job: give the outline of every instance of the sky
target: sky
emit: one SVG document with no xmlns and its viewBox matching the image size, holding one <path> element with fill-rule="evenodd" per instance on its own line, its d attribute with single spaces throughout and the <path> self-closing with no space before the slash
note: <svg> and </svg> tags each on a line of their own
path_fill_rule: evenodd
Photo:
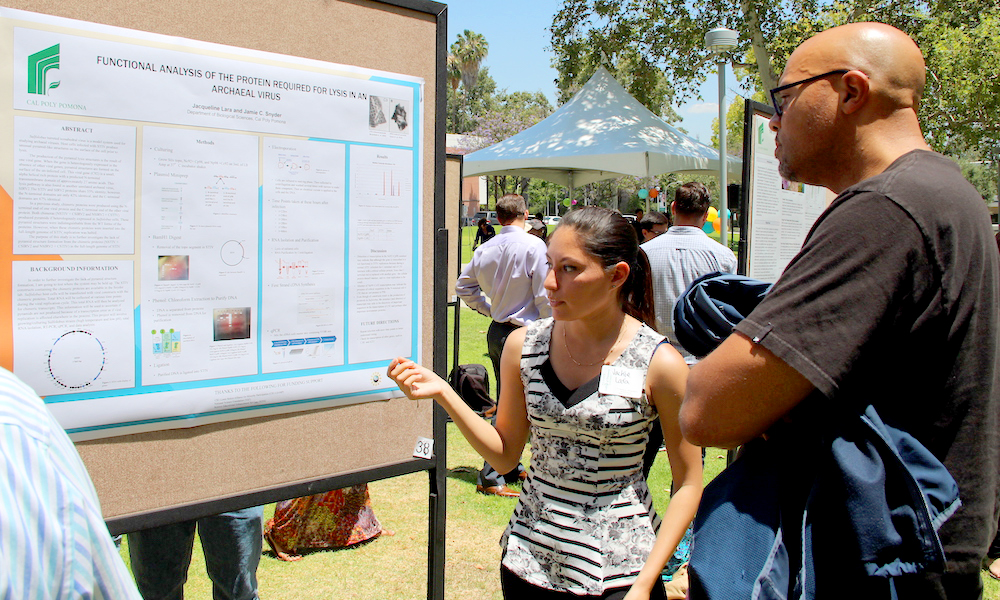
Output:
<svg viewBox="0 0 1000 600">
<path fill-rule="evenodd" d="M 555 108 L 557 92 L 555 82 L 557 71 L 551 66 L 553 57 L 548 29 L 555 13 L 561 4 L 558 0 L 454 0 L 448 3 L 448 46 L 456 40 L 457 35 L 467 29 L 483 35 L 489 44 L 489 53 L 484 63 L 500 90 L 514 91 L 543 92 Z M 673 107 L 683 120 L 673 125 L 683 128 L 693 137 L 707 144 L 711 143 L 713 119 L 718 117 L 718 77 L 713 71 L 701 87 L 702 100 L 695 99 L 684 105 Z M 726 98 L 727 104 L 733 102 L 738 85 L 730 67 L 727 71 Z"/>
</svg>

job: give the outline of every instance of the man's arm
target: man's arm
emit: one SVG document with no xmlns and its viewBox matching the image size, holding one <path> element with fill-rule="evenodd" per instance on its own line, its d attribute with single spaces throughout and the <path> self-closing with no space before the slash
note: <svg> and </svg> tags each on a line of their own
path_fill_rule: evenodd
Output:
<svg viewBox="0 0 1000 600">
<path fill-rule="evenodd" d="M 729 448 L 738 446 L 759 436 L 790 411 L 816 388 L 801 374 L 761 345 L 756 344 L 738 331 L 728 337 L 718 348 L 692 368 L 679 415 L 681 429 L 685 438 L 696 445 Z"/>
<path fill-rule="evenodd" d="M 491 318 L 491 308 L 482 291 L 476 275 L 477 271 L 477 266 L 476 255 L 473 255 L 473 259 L 462 272 L 457 281 L 456 286 L 456 293 L 469 307 L 486 316 Z"/>
</svg>

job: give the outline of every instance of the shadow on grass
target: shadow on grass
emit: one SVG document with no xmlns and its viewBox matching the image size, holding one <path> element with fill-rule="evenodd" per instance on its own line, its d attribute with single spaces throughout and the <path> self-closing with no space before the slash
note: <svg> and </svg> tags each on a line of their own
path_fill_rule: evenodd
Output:
<svg viewBox="0 0 1000 600">
<path fill-rule="evenodd" d="M 293 556 L 305 557 L 313 554 L 330 553 L 355 550 L 371 544 L 383 536 L 384 532 L 369 539 L 346 546 L 331 548 L 303 548 L 296 551 Z M 267 557 L 277 560 L 281 560 L 285 562 L 297 562 L 295 561 L 284 561 L 284 559 L 280 559 L 273 549 L 265 547 L 261 555 Z"/>
<path fill-rule="evenodd" d="M 453 479 L 467 483 L 472 485 L 476 485 L 478 474 L 480 467 L 464 466 L 459 466 L 448 469 L 447 477 Z"/>
</svg>

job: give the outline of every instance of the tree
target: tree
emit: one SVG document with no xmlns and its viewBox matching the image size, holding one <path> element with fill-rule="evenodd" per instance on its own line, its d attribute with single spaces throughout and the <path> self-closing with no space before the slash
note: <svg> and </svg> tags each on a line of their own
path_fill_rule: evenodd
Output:
<svg viewBox="0 0 1000 600">
<path fill-rule="evenodd" d="M 742 157 L 743 151 L 744 117 L 745 98 L 738 96 L 729 103 L 726 116 L 727 132 L 727 153 L 733 156 Z M 712 122 L 712 134 L 708 145 L 717 148 L 719 127 L 717 116 Z M 765 93 L 757 90 L 750 99 L 760 103 L 769 103 L 769 99 L 765 100 Z"/>
<path fill-rule="evenodd" d="M 997 42 L 1000 37 L 1000 10 L 994 5 L 992 10 L 969 18 L 965 24 L 953 22 L 955 17 L 949 14 L 938 15 L 928 21 L 915 37 L 925 53 L 927 65 L 927 88 L 920 108 L 921 124 L 931 143 L 935 147 L 955 154 L 968 151 L 996 160 L 1000 155 L 1000 99 L 1000 47 Z"/>
<path fill-rule="evenodd" d="M 449 86 L 452 92 L 457 92 L 459 84 L 461 83 L 461 71 L 457 57 L 452 54 L 447 55 L 446 65 L 447 75 Z"/>
<path fill-rule="evenodd" d="M 560 212 L 559 208 L 565 195 L 565 188 L 558 184 L 540 179 L 530 179 L 528 195 L 526 196 L 529 206 L 529 211 L 533 214 L 537 212 L 541 212 L 546 215 L 551 214 L 558 215 Z"/>
<path fill-rule="evenodd" d="M 477 149 L 502 141 L 535 124 L 552 113 L 552 106 L 543 93 L 496 91 L 496 83 L 482 64 L 488 53 L 488 44 L 484 36 L 465 30 L 452 45 L 447 60 L 447 74 L 449 86 L 447 90 L 447 131 L 455 133 L 468 133 L 467 147 Z M 533 183 L 528 178 L 495 176 L 488 178 L 488 195 L 496 199 L 506 193 L 519 193 L 525 196 L 533 210 L 545 210 L 554 203 L 560 186 L 539 180 Z M 534 193 L 540 196 L 536 199 L 531 199 Z"/>
<path fill-rule="evenodd" d="M 470 134 L 476 142 L 469 147 L 480 148 L 489 146 L 504 140 L 536 124 L 552 113 L 552 107 L 545 95 L 540 92 L 518 92 L 504 93 L 496 95 L 490 108 L 478 119 L 477 126 Z M 495 200 L 507 193 L 518 193 L 528 198 L 529 179 L 511 176 L 491 176 L 488 181 L 488 190 Z"/>
<path fill-rule="evenodd" d="M 673 90 L 659 67 L 640 54 L 635 47 L 618 43 L 619 39 L 610 33 L 592 30 L 586 40 L 570 39 L 572 32 L 567 26 L 557 29 L 553 25 L 553 43 L 559 74 L 557 82 L 560 103 L 565 103 L 576 94 L 600 66 L 604 66 L 619 83 L 636 99 L 654 113 L 665 119 L 668 123 L 678 121 L 679 117 L 672 108 Z M 563 42 L 555 43 L 557 35 Z"/>
<path fill-rule="evenodd" d="M 496 89 L 496 81 L 489 75 L 488 68 L 483 67 L 480 71 L 474 87 L 470 88 L 460 87 L 454 90 L 450 88 L 447 89 L 447 131 L 453 133 L 469 133 L 478 127 L 479 118 L 493 109 L 495 103 Z"/>
<path fill-rule="evenodd" d="M 634 49 L 641 64 L 664 71 L 673 91 L 668 96 L 680 101 L 696 96 L 698 87 L 715 68 L 715 61 L 704 47 L 704 33 L 717 24 L 741 31 L 740 44 L 732 56 L 753 61 L 743 86 L 747 89 L 767 90 L 776 86 L 777 77 L 793 49 L 811 34 L 842 23 L 873 20 L 891 24 L 910 34 L 924 51 L 928 68 L 928 84 L 919 116 L 930 143 L 940 151 L 957 152 L 970 148 L 999 148 L 1000 125 L 994 115 L 1000 114 L 1000 46 L 995 42 L 1000 31 L 1000 5 L 994 0 L 843 0 L 820 2 L 813 0 L 718 0 L 689 2 L 678 0 L 563 0 L 562 9 L 555 15 L 552 27 L 552 44 L 558 58 L 586 52 L 587 44 L 596 44 L 616 56 Z M 561 79 L 573 80 L 580 68 L 578 60 L 562 59 L 556 61 Z"/>
<path fill-rule="evenodd" d="M 484 36 L 465 29 L 451 46 L 446 65 L 449 88 L 447 103 L 449 108 L 447 130 L 456 133 L 467 132 L 476 127 L 476 116 L 485 112 L 495 89 L 495 82 L 490 78 L 482 64 L 488 54 L 488 44 Z"/>
<path fill-rule="evenodd" d="M 474 88 L 482 63 L 488 54 L 488 43 L 484 36 L 466 29 L 463 33 L 457 35 L 457 39 L 450 48 L 452 55 L 456 58 L 461 77 L 462 85 L 467 88 Z"/>
</svg>

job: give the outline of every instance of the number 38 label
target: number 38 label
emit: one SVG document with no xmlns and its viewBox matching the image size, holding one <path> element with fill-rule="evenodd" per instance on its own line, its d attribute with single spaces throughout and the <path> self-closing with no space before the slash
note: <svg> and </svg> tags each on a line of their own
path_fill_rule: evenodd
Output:
<svg viewBox="0 0 1000 600">
<path fill-rule="evenodd" d="M 418 437 L 413 453 L 413 456 L 418 458 L 431 459 L 433 452 L 433 440 L 425 437 Z"/>
</svg>

